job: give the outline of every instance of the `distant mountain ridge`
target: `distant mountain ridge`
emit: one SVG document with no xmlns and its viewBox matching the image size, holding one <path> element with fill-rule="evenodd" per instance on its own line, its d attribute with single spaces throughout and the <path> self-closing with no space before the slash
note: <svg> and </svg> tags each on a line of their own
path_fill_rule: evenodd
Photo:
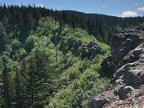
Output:
<svg viewBox="0 0 144 108">
<path fill-rule="evenodd" d="M 3 7 L 1 4 L 0 9 L 0 17 L 1 23 L 5 24 L 4 25 L 8 24 L 9 25 L 4 27 L 7 29 L 16 29 L 21 31 L 21 41 L 25 40 L 25 39 L 28 35 L 31 29 L 35 29 L 38 24 L 40 18 L 43 17 L 49 16 L 54 18 L 55 21 L 59 21 L 61 24 L 62 27 L 64 24 L 68 24 L 69 25 L 73 28 L 81 28 L 85 30 L 91 35 L 95 36 L 97 39 L 101 41 L 109 44 L 110 43 L 110 39 L 112 35 L 125 28 L 132 27 L 136 26 L 143 23 L 144 21 L 144 17 L 126 18 L 122 18 L 118 17 L 110 16 L 99 14 L 88 14 L 80 12 L 67 10 L 66 11 L 62 11 L 50 9 L 43 8 L 39 7 L 30 6 L 20 6 L 22 7 L 16 6 L 12 6 L 14 5 L 6 6 L 4 3 Z M 18 37 L 16 33 L 12 38 Z M 9 32 L 9 30 L 6 31 Z"/>
</svg>

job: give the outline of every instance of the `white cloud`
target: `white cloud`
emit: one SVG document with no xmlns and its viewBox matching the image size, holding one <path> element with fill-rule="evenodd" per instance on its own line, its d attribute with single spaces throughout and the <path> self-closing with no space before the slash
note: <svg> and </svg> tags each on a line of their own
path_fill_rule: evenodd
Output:
<svg viewBox="0 0 144 108">
<path fill-rule="evenodd" d="M 104 5 L 100 8 L 104 9 L 102 8 L 107 8 L 109 6 Z"/>
<path fill-rule="evenodd" d="M 131 11 L 126 11 L 122 13 L 121 17 L 134 17 L 138 16 L 137 12 Z"/>
<path fill-rule="evenodd" d="M 134 3 L 135 6 L 138 6 L 138 3 Z"/>
<path fill-rule="evenodd" d="M 37 4 L 34 6 L 39 7 L 44 7 L 43 4 Z"/>
<path fill-rule="evenodd" d="M 138 8 L 139 11 L 144 11 L 144 7 L 140 7 L 142 8 Z"/>
</svg>

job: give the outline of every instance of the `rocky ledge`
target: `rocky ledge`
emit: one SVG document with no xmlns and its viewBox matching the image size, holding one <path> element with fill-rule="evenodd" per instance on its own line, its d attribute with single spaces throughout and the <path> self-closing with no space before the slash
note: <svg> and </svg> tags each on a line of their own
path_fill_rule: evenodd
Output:
<svg viewBox="0 0 144 108">
<path fill-rule="evenodd" d="M 118 34 L 114 36 L 113 36 L 111 44 L 111 60 L 112 68 L 114 73 L 113 75 L 113 79 L 114 89 L 112 90 L 107 91 L 89 100 L 89 108 L 144 108 L 144 29 L 137 28 L 139 29 L 126 29 Z"/>
</svg>

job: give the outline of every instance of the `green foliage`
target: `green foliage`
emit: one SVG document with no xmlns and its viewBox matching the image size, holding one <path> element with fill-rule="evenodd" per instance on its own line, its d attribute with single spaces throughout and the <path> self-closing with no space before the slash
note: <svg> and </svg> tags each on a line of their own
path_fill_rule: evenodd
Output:
<svg viewBox="0 0 144 108">
<path fill-rule="evenodd" d="M 28 55 L 25 49 L 23 48 L 21 48 L 18 56 L 18 61 L 21 61 L 22 60 Z"/>
<path fill-rule="evenodd" d="M 110 40 L 113 34 L 126 27 L 143 27 L 143 23 L 144 21 L 143 17 L 131 18 L 119 18 L 110 16 L 94 14 L 84 14 L 79 12 L 69 11 L 56 11 L 43 8 L 39 8 L 34 6 L 9 6 L 3 5 L 5 6 L 0 6 L 0 89 L 0 107 L 5 108 L 50 108 L 78 108 L 87 107 L 88 99 L 91 97 L 99 94 L 106 90 L 111 88 L 110 79 L 106 78 L 101 78 L 99 73 L 101 66 L 103 58 L 110 54 L 110 47 L 106 43 L 110 44 Z M 96 51 L 99 45 L 99 52 Z M 141 24 L 138 26 L 136 25 Z"/>
<path fill-rule="evenodd" d="M 144 23 L 142 23 L 138 25 L 133 28 L 144 28 Z"/>
<path fill-rule="evenodd" d="M 2 75 L 5 79 L 6 84 L 3 81 L 4 87 L 4 91 L 11 89 L 12 91 L 7 94 L 3 95 L 4 99 L 1 105 L 8 105 L 16 107 L 28 108 L 32 107 L 39 108 L 43 108 L 44 106 L 50 108 L 65 108 L 69 107 L 70 108 L 81 107 L 85 104 L 87 104 L 88 98 L 91 96 L 97 95 L 103 91 L 107 90 L 108 87 L 105 85 L 109 85 L 109 79 L 102 78 L 100 79 L 99 75 L 100 65 L 102 61 L 103 54 L 104 54 L 109 50 L 109 46 L 106 45 L 96 40 L 94 36 L 90 35 L 85 31 L 78 28 L 74 29 L 67 25 L 66 25 L 59 30 L 60 26 L 58 22 L 54 22 L 52 17 L 45 17 L 40 20 L 36 30 L 32 32 L 39 33 L 36 35 L 29 35 L 25 40 L 24 44 L 17 39 L 12 39 L 10 43 L 6 45 L 6 48 L 1 57 L 2 63 L 6 64 L 0 66 L 6 70 L 0 70 L 6 73 Z M 81 44 L 77 50 L 78 51 L 81 51 L 83 45 L 88 44 L 92 41 L 96 43 L 103 48 L 102 52 L 97 55 L 92 59 L 88 57 L 82 59 L 80 55 L 76 55 L 73 53 L 77 51 L 73 47 L 70 48 L 68 41 L 69 38 L 73 38 L 74 41 L 81 40 Z M 60 49 L 63 40 L 67 46 L 64 46 L 67 51 L 65 54 Z"/>
<path fill-rule="evenodd" d="M 0 20 L 0 44 L 1 42 L 0 47 L 0 52 L 4 50 L 6 42 L 7 34 L 6 35 L 6 30 L 2 23 L 1 22 Z"/>
<path fill-rule="evenodd" d="M 100 63 L 99 66 L 92 63 L 89 68 L 84 69 L 84 70 L 81 75 L 78 75 L 75 80 L 74 80 L 72 84 L 68 85 L 68 87 L 61 91 L 56 94 L 51 100 L 49 104 L 48 108 L 53 108 L 55 105 L 55 108 L 61 107 L 65 108 L 69 107 L 70 108 L 81 107 L 85 104 L 83 103 L 84 101 L 86 105 L 87 104 L 89 97 L 96 95 L 103 92 L 104 91 L 111 88 L 110 84 L 109 86 L 110 80 L 104 78 L 102 79 L 99 78 L 99 75 L 97 71 L 98 71 L 100 67 Z M 85 65 L 84 62 L 80 65 Z M 77 65 L 78 67 L 80 66 L 78 65 Z M 70 73 L 69 73 L 70 75 L 72 74 Z M 62 75 L 65 76 L 67 75 Z"/>
<path fill-rule="evenodd" d="M 31 52 L 32 48 L 34 48 L 34 45 L 37 40 L 36 36 L 32 36 L 34 35 L 30 36 L 26 39 L 24 46 L 25 50 L 29 53 Z"/>
<path fill-rule="evenodd" d="M 15 53 L 15 51 L 19 50 L 19 49 L 21 46 L 21 42 L 16 39 L 12 40 L 12 41 L 10 45 L 11 45 L 12 52 L 10 53 Z"/>
</svg>

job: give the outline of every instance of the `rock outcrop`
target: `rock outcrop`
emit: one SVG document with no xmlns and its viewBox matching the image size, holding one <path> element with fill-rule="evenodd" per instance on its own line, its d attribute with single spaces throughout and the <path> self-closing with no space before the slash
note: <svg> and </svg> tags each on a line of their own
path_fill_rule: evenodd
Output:
<svg viewBox="0 0 144 108">
<path fill-rule="evenodd" d="M 114 36 L 113 36 L 111 44 L 111 65 L 112 63 L 114 73 L 113 78 L 114 89 L 112 90 L 107 91 L 104 93 L 89 100 L 89 108 L 144 108 L 144 30 L 142 29 L 126 29 L 120 33 Z"/>
<path fill-rule="evenodd" d="M 93 59 L 96 55 L 100 53 L 102 48 L 96 43 L 94 42 L 89 42 L 88 44 L 84 44 L 81 40 L 77 40 L 73 38 L 69 38 L 66 40 L 61 41 L 60 47 L 59 49 L 64 53 L 68 52 L 69 50 L 74 54 L 72 55 L 79 56 L 79 55 L 83 58 L 84 58 L 88 57 L 89 59 Z"/>
</svg>

